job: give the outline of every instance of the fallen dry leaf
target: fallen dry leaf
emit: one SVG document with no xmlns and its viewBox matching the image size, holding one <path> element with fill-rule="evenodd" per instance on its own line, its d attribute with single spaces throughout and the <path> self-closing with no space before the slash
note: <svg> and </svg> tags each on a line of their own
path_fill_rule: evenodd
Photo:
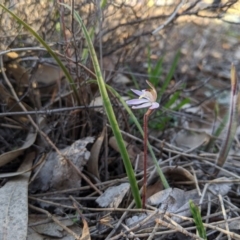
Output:
<svg viewBox="0 0 240 240">
<path fill-rule="evenodd" d="M 97 139 L 93 145 L 91 149 L 91 154 L 89 159 L 87 163 L 87 166 L 88 172 L 92 174 L 99 179 L 100 179 L 98 168 L 98 162 L 101 149 L 104 140 L 106 129 L 106 127 L 104 127 L 100 135 Z"/>
<path fill-rule="evenodd" d="M 29 178 L 31 173 L 29 172 L 20 176 L 10 179 L 4 186 L 0 188 L 0 238 L 2 239 L 9 240 L 16 239 L 21 240 L 25 240 L 27 236 L 28 220 L 28 184 Z M 33 160 L 35 157 L 35 153 L 31 152 L 31 153 L 27 154 L 23 162 L 18 171 L 23 171 L 31 168 Z"/>
<path fill-rule="evenodd" d="M 162 168 L 163 172 L 166 176 L 173 181 L 174 180 L 175 182 L 182 181 L 195 181 L 194 176 L 186 169 L 182 167 L 178 166 L 167 166 Z"/>
<path fill-rule="evenodd" d="M 152 184 L 147 185 L 146 194 L 146 198 L 148 198 L 154 194 L 162 190 L 163 190 L 163 185 L 161 179 L 159 179 L 159 176 L 156 181 Z"/>
<path fill-rule="evenodd" d="M 114 186 L 110 187 L 100 196 L 96 199 L 96 202 L 102 207 L 110 207 L 117 208 L 122 201 L 125 195 L 129 189 L 130 188 L 130 184 L 128 183 L 123 183 L 118 186 Z"/>
<path fill-rule="evenodd" d="M 55 238 L 63 238 L 66 234 L 63 228 L 54 222 L 48 222 L 50 223 L 41 224 L 34 226 L 31 227 L 33 230 L 39 234 L 44 234 L 42 235 L 47 236 Z M 72 226 L 74 223 L 70 219 L 66 219 L 61 221 L 62 224 L 68 227 L 68 226 Z"/>
<path fill-rule="evenodd" d="M 34 79 L 41 87 L 47 86 L 45 87 L 55 85 L 64 75 L 60 67 L 56 66 L 52 64 L 42 63 L 44 64 L 39 64 L 36 72 L 34 75 Z"/>
<path fill-rule="evenodd" d="M 81 240 L 91 240 L 90 232 L 89 229 L 87 221 L 83 218 L 82 217 L 83 225 L 82 235 L 80 239 Z"/>
<path fill-rule="evenodd" d="M 192 132 L 184 130 L 183 130 L 176 134 L 175 140 L 176 146 L 180 147 L 184 149 L 194 149 L 204 145 L 208 143 L 210 139 L 210 137 L 207 133 L 203 132 Z M 212 130 L 210 129 L 209 129 L 210 131 Z"/>
<path fill-rule="evenodd" d="M 162 170 L 166 178 L 176 182 L 181 181 L 190 181 L 194 182 L 195 180 L 193 175 L 187 170 L 179 166 L 177 167 L 166 166 L 168 167 L 163 167 Z M 147 191 L 146 194 L 147 198 L 164 189 L 163 188 L 162 182 L 157 173 L 156 172 L 152 178 L 152 179 L 147 187 Z"/>
<path fill-rule="evenodd" d="M 79 188 L 81 185 L 81 179 L 77 172 L 73 168 L 73 167 L 68 164 L 63 164 L 59 155 L 55 152 L 50 152 L 48 155 L 44 165 L 43 166 L 35 179 L 30 185 L 30 191 L 33 192 L 39 191 L 41 192 L 61 190 L 72 188 Z M 90 156 L 90 152 L 86 149 L 86 145 L 94 141 L 94 137 L 89 137 L 75 141 L 71 146 L 69 146 L 64 149 L 60 150 L 63 155 L 67 158 L 81 171 L 87 162 Z"/>
</svg>

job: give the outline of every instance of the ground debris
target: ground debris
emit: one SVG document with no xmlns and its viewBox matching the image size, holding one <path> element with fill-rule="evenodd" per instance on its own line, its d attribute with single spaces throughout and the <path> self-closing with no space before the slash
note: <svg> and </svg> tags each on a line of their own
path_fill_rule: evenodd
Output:
<svg viewBox="0 0 240 240">
<path fill-rule="evenodd" d="M 50 152 L 45 162 L 37 176 L 30 186 L 30 192 L 41 192 L 63 190 L 65 189 L 81 187 L 81 178 L 73 168 L 65 162 L 66 163 L 62 163 L 61 158 L 56 152 Z M 75 141 L 72 145 L 65 148 L 60 152 L 67 158 L 81 171 L 90 157 L 90 152 L 86 149 L 86 145 L 94 141 L 94 137 L 89 137 Z M 35 172 L 39 170 L 36 168 Z"/>
<path fill-rule="evenodd" d="M 130 188 L 130 184 L 128 183 L 123 183 L 118 186 L 113 186 L 108 188 L 101 196 L 96 199 L 96 202 L 102 207 L 110 207 L 117 208 L 122 201 L 125 195 L 129 189 Z"/>
</svg>

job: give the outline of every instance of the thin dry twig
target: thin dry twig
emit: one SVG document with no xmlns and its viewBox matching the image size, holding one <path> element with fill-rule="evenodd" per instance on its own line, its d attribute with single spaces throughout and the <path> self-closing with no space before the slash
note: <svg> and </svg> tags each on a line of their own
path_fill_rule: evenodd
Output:
<svg viewBox="0 0 240 240">
<path fill-rule="evenodd" d="M 181 7 L 185 4 L 186 1 L 184 0 L 182 0 L 175 9 L 168 19 L 160 26 L 151 33 L 154 35 L 161 30 L 166 27 L 169 23 L 173 21 L 173 20 L 176 16 Z"/>
<path fill-rule="evenodd" d="M 0 117 L 10 116 L 27 115 L 34 115 L 41 114 L 48 115 L 52 115 L 56 113 L 60 113 L 62 112 L 75 110 L 82 109 L 90 109 L 101 108 L 104 106 L 100 105 L 95 105 L 93 106 L 80 106 L 70 107 L 54 109 L 47 109 L 43 110 L 29 111 L 22 113 L 24 112 L 6 112 L 0 113 Z"/>
<path fill-rule="evenodd" d="M 119 220 L 112 230 L 107 237 L 106 240 L 109 240 L 115 233 L 118 228 L 121 224 L 122 222 L 125 218 L 128 212 L 129 211 L 125 211 L 124 213 Z M 127 210 L 133 209 L 132 208 L 134 205 L 134 201 L 132 201 L 128 207 Z"/>
<path fill-rule="evenodd" d="M 202 195 L 199 185 L 197 177 L 195 171 L 192 166 L 189 167 L 191 168 L 194 178 L 194 180 L 196 187 L 197 190 L 200 197 Z"/>
<path fill-rule="evenodd" d="M 227 221 L 227 217 L 224 205 L 222 196 L 220 194 L 218 195 L 222 211 L 225 222 L 226 230 L 229 231 L 229 226 Z M 229 234 L 227 234 L 228 238 L 228 240 L 231 240 L 231 238 Z"/>
<path fill-rule="evenodd" d="M 156 222 L 156 223 L 152 231 L 147 240 L 152 240 L 155 235 L 157 230 L 159 227 L 159 223 Z"/>
<path fill-rule="evenodd" d="M 189 236 L 194 239 L 202 240 L 204 240 L 195 234 L 193 234 L 189 232 L 185 229 L 179 225 L 173 225 L 169 223 L 165 222 L 162 220 L 158 218 L 158 219 L 155 220 L 157 223 L 167 228 L 169 228 L 175 231 L 180 232 L 186 235 L 187 236 Z"/>
<path fill-rule="evenodd" d="M 116 240 L 120 238 L 122 236 L 130 232 L 140 228 L 152 218 L 154 218 L 152 217 L 158 213 L 158 210 L 157 210 L 153 212 L 141 221 L 139 222 L 134 226 L 127 231 L 127 233 L 125 232 L 123 232 L 117 235 L 110 239 L 112 240 Z"/>
<path fill-rule="evenodd" d="M 129 227 L 122 223 L 121 222 L 121 226 L 123 226 L 127 233 L 128 231 L 128 234 L 123 233 L 125 234 L 122 235 L 127 238 L 128 237 L 126 236 L 130 234 L 131 237 L 134 237 L 134 240 L 140 240 L 140 239 L 135 237 L 135 235 L 129 228 Z"/>
<path fill-rule="evenodd" d="M 39 161 L 41 165 L 39 167 L 31 178 L 28 184 L 29 185 L 33 182 L 36 177 L 44 165 L 46 160 L 46 156 L 48 156 L 44 153 Z"/>
<path fill-rule="evenodd" d="M 27 197 L 32 200 L 45 203 L 50 205 L 53 206 L 64 208 L 69 209 L 75 209 L 75 208 L 69 205 L 65 205 L 63 204 L 57 203 L 50 201 L 38 198 L 36 198 L 31 196 Z"/>
</svg>

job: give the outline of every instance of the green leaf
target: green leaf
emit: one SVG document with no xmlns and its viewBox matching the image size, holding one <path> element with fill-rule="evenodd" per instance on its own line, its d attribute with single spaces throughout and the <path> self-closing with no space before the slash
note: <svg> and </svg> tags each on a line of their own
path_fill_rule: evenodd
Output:
<svg viewBox="0 0 240 240">
<path fill-rule="evenodd" d="M 175 57 L 174 56 L 174 60 L 168 73 L 163 85 L 158 93 L 158 97 L 162 98 L 161 97 L 165 91 L 169 84 L 169 83 L 171 80 L 173 76 L 177 66 L 180 56 L 180 51 L 179 49 Z"/>
<path fill-rule="evenodd" d="M 180 93 L 181 92 L 177 91 L 175 92 L 174 92 L 168 101 L 164 106 L 165 108 L 169 108 L 178 100 Z"/>
<path fill-rule="evenodd" d="M 156 88 L 159 85 L 160 77 L 162 73 L 162 65 L 164 57 L 161 57 L 157 62 L 156 66 L 154 68 L 149 75 L 150 77 L 149 76 L 150 83 L 151 81 Z"/>
<path fill-rule="evenodd" d="M 134 198 L 135 202 L 137 208 L 141 208 L 141 200 L 136 179 L 135 176 L 128 153 L 121 134 L 112 106 L 107 92 L 105 83 L 102 76 L 100 68 L 95 50 L 92 43 L 91 38 L 81 18 L 77 11 L 74 11 L 74 16 L 77 21 L 82 28 L 86 41 L 88 45 L 88 49 L 92 60 L 95 72 L 97 77 L 97 81 L 100 92 L 103 102 L 106 113 L 118 145 L 124 164 L 125 168 L 129 181 L 131 187 L 131 191 Z M 71 7 L 65 4 L 61 4 L 70 10 L 71 10 Z"/>
<path fill-rule="evenodd" d="M 181 109 L 185 104 L 190 103 L 190 99 L 186 98 L 184 99 L 178 104 L 177 105 L 177 106 L 172 109 L 176 111 Z"/>
</svg>

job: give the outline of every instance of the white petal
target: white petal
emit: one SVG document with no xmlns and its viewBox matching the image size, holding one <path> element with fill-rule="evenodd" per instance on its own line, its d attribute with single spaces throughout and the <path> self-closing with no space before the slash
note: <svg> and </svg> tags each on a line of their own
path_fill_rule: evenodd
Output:
<svg viewBox="0 0 240 240">
<path fill-rule="evenodd" d="M 136 106 L 131 107 L 134 109 L 137 109 L 149 107 L 153 104 L 150 102 L 146 102 L 146 103 Z"/>
<path fill-rule="evenodd" d="M 159 103 L 155 102 L 153 102 L 151 107 L 149 108 L 151 109 L 155 109 L 159 107 Z"/>
<path fill-rule="evenodd" d="M 130 90 L 136 94 L 136 95 L 141 96 L 144 92 L 143 91 L 145 90 L 140 91 L 138 90 L 132 89 Z"/>
<path fill-rule="evenodd" d="M 148 102 L 150 102 L 146 99 L 132 99 L 125 102 L 129 105 L 136 105 Z"/>
</svg>

